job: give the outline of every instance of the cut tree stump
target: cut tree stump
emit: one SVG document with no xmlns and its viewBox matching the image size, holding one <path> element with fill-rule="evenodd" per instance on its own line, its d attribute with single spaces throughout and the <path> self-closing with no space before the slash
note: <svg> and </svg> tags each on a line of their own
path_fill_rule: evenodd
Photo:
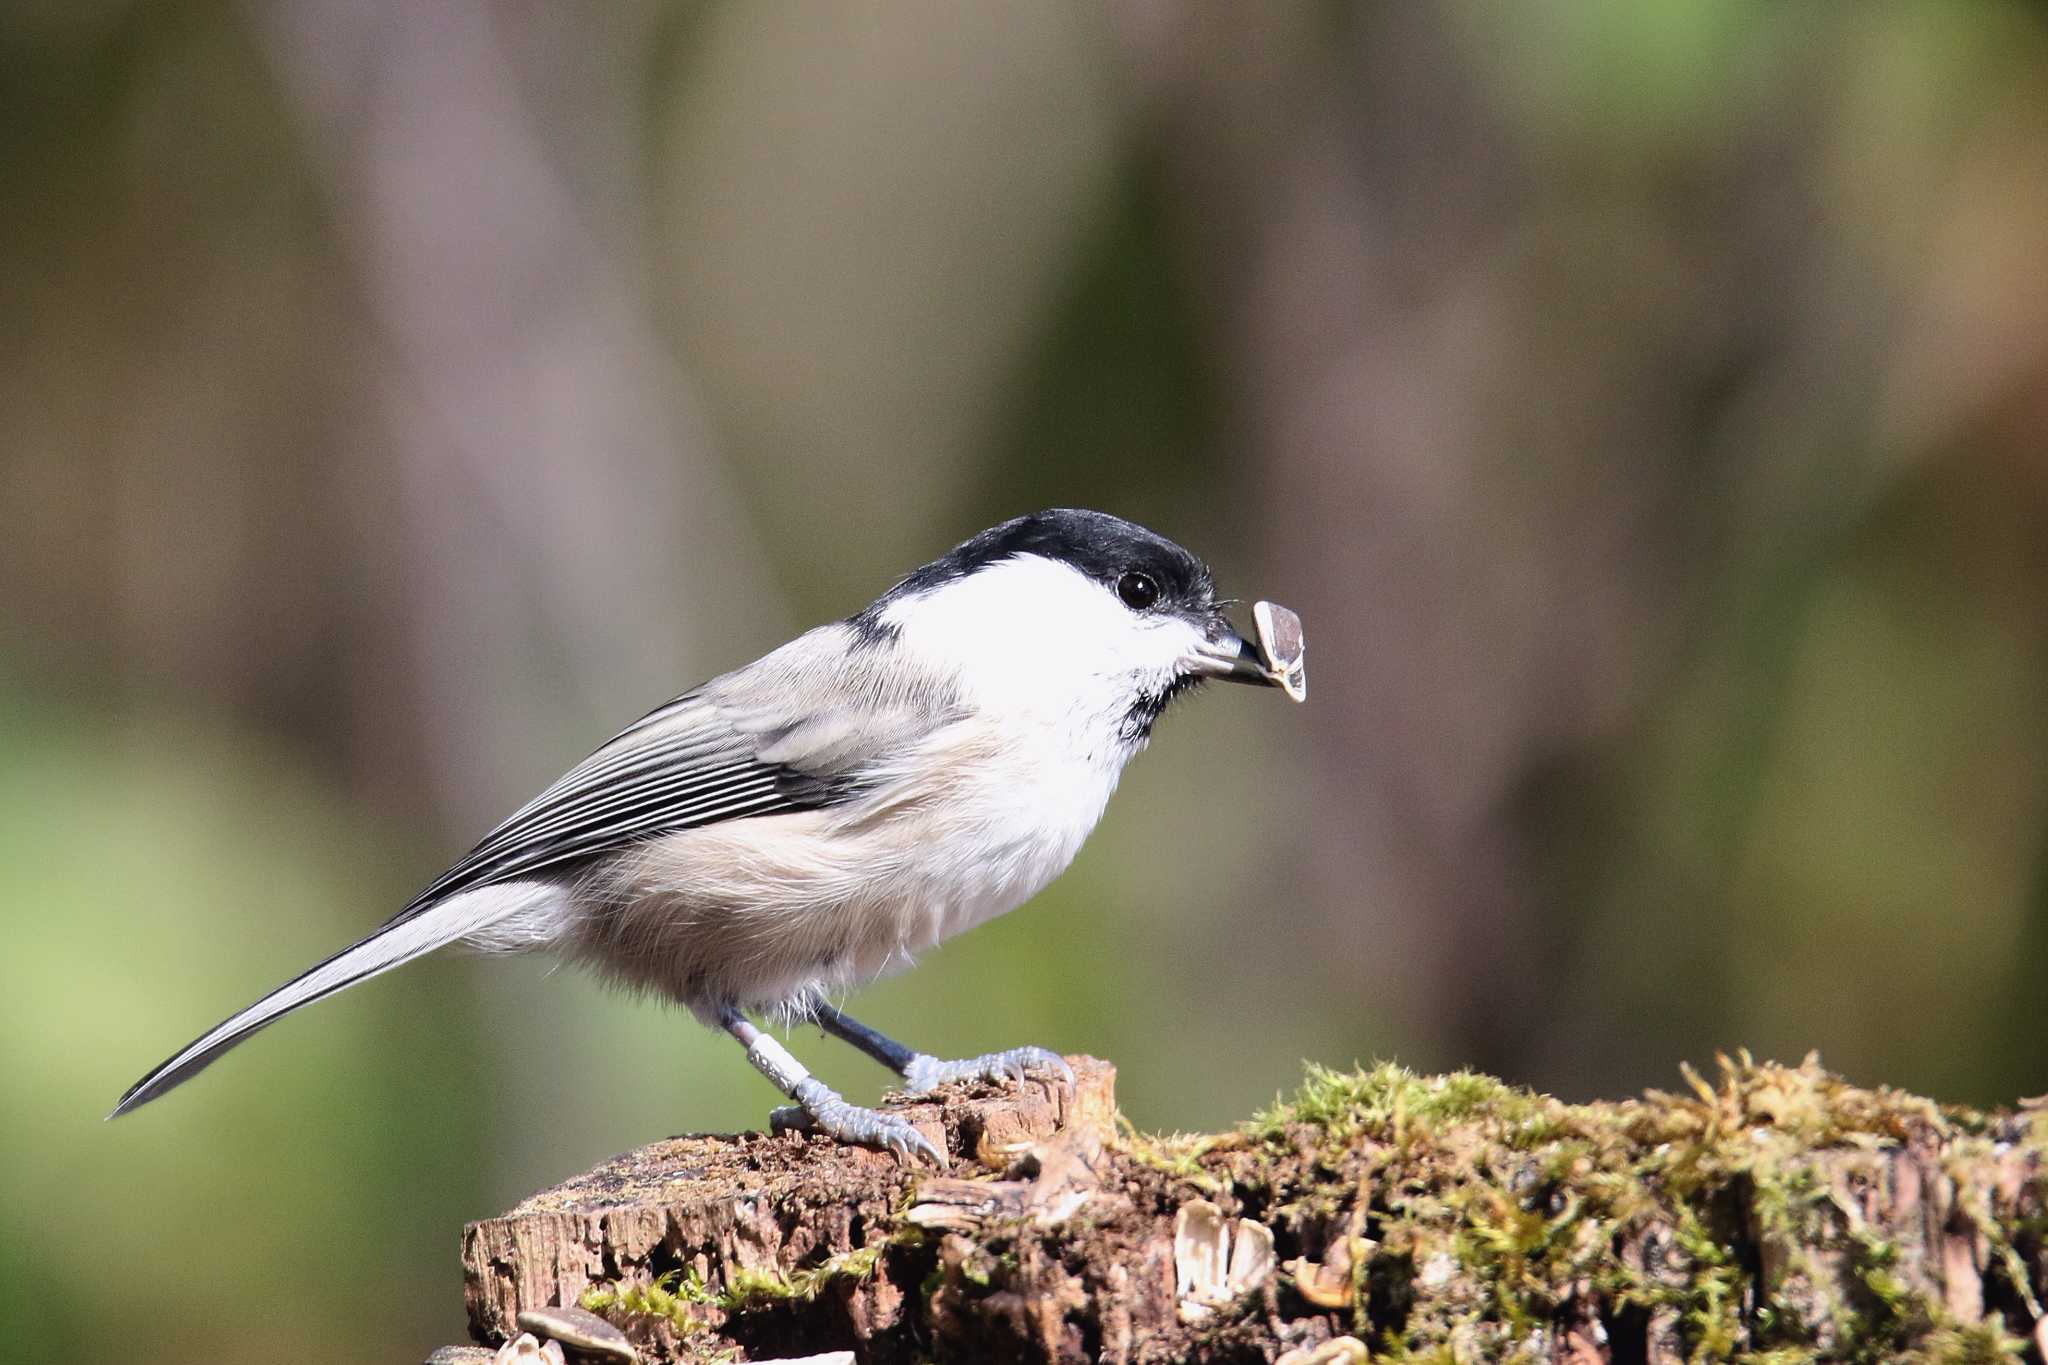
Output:
<svg viewBox="0 0 2048 1365">
<path fill-rule="evenodd" d="M 954 1156 L 943 1174 L 803 1134 L 681 1137 L 630 1152 L 464 1230 L 463 1259 L 471 1332 L 478 1343 L 504 1342 L 522 1309 L 582 1304 L 624 1329 L 647 1361 L 775 1360 L 850 1349 L 861 1362 L 975 1361 L 1251 1362 L 1323 1365 L 1386 1356 L 1448 1361 L 1602 1362 L 2043 1360 L 2048 1123 L 2031 1107 L 1984 1113 L 1851 1085 L 1818 1066 L 1759 1064 L 1726 1058 L 1714 1083 L 1687 1071 L 1687 1091 L 1572 1106 L 1468 1073 L 1422 1078 L 1390 1066 L 1357 1073 L 1314 1072 L 1296 1099 L 1228 1134 L 1160 1140 L 1119 1130 L 1110 1065 L 1073 1057 L 1076 1081 L 959 1089 L 893 1105 Z"/>
</svg>

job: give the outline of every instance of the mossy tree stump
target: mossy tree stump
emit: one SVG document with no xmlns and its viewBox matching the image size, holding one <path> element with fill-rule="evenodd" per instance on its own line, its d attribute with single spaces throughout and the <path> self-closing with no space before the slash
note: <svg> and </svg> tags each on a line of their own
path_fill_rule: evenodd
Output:
<svg viewBox="0 0 2048 1365">
<path fill-rule="evenodd" d="M 1685 1092 L 1574 1106 L 1467 1073 L 1421 1078 L 1389 1066 L 1358 1073 L 1314 1072 L 1296 1099 L 1227 1134 L 1158 1140 L 1117 1130 L 1111 1067 L 1076 1057 L 1077 1082 L 955 1092 L 897 1106 L 953 1152 L 954 1168 L 940 1175 L 798 1134 L 676 1138 L 632 1152 L 465 1230 L 464 1261 L 472 1332 L 481 1343 L 504 1340 L 520 1308 L 580 1301 L 624 1328 L 650 1360 L 775 1359 L 851 1348 L 862 1361 L 1348 1361 L 1368 1358 L 1540 1362 L 2042 1360 L 2048 1253 L 2044 1253 L 2044 1127 L 2030 1108 L 1986 1114 L 1849 1084 L 1819 1067 L 1725 1060 L 1713 1084 L 1688 1071 Z"/>
</svg>

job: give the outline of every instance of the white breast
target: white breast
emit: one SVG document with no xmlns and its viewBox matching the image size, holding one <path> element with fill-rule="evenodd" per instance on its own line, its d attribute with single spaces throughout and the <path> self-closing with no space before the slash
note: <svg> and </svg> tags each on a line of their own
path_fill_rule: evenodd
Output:
<svg viewBox="0 0 2048 1365">
<path fill-rule="evenodd" d="M 905 949 L 916 952 L 1023 904 L 1066 870 L 1097 823 L 1115 789 L 1123 765 L 1122 754 L 1061 751 L 1038 736 L 1008 736 L 1001 743 L 1008 752 L 998 762 L 985 762 L 969 752 L 947 767 L 959 776 L 934 800 L 906 822 L 927 857 L 919 859 L 906 894 L 906 916 L 902 934 Z"/>
</svg>

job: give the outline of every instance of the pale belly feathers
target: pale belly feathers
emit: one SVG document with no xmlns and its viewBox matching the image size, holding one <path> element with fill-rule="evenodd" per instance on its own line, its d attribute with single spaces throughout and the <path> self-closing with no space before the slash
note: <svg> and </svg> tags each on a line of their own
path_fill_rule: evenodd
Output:
<svg viewBox="0 0 2048 1365">
<path fill-rule="evenodd" d="M 573 957 L 624 984 L 666 996 L 707 1018 L 726 1005 L 798 1017 L 818 1001 L 905 968 L 924 950 L 1026 902 L 1069 866 L 1112 795 L 1128 753 L 1031 756 L 1024 762 L 986 763 L 970 740 L 936 783 L 934 767 L 924 765 L 915 791 L 886 790 L 839 807 L 728 822 L 666 836 L 622 857 L 573 891 L 566 946 Z"/>
</svg>

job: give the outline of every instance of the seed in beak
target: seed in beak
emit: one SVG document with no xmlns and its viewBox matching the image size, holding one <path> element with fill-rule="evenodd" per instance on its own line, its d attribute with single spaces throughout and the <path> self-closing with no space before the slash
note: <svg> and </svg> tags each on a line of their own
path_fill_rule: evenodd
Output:
<svg viewBox="0 0 2048 1365">
<path fill-rule="evenodd" d="M 1299 616 L 1291 610 L 1272 602 L 1262 600 L 1254 604 L 1253 614 L 1260 651 L 1265 665 L 1275 682 L 1296 702 L 1305 701 L 1306 687 L 1304 655 L 1305 647 L 1303 628 Z"/>
</svg>

